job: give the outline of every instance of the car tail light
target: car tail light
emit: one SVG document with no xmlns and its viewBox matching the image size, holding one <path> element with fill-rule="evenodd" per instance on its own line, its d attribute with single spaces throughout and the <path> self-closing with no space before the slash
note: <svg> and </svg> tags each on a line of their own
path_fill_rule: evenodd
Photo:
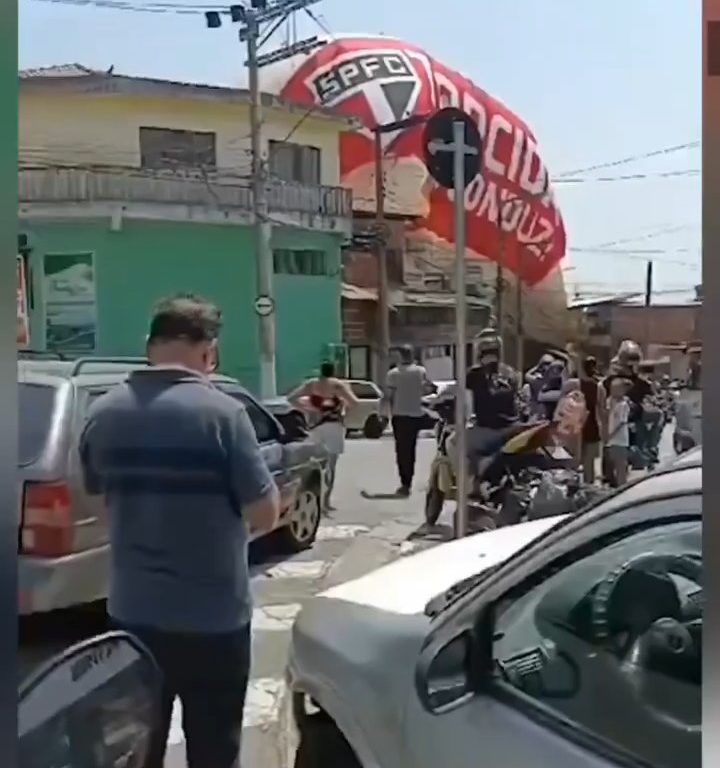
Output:
<svg viewBox="0 0 720 768">
<path fill-rule="evenodd" d="M 72 550 L 74 534 L 70 490 L 65 483 L 26 483 L 23 504 L 23 523 L 21 533 L 22 553 L 43 557 L 57 557 L 69 554 Z"/>
</svg>

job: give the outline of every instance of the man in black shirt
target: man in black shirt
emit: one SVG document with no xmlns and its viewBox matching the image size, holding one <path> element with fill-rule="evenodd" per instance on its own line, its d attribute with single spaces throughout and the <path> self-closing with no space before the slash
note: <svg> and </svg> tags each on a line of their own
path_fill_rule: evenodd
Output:
<svg viewBox="0 0 720 768">
<path fill-rule="evenodd" d="M 489 452 L 494 452 L 494 443 L 499 439 L 499 433 L 517 421 L 517 387 L 514 375 L 510 369 L 500 363 L 501 341 L 495 330 L 481 332 L 477 342 L 478 363 L 468 371 L 466 379 L 466 389 L 471 393 L 474 423 L 467 435 L 468 455 L 474 468 L 475 459 Z"/>
</svg>

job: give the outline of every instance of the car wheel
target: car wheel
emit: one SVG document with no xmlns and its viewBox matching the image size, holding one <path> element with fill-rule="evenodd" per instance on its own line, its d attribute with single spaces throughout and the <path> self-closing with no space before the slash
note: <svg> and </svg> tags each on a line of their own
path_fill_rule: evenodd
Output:
<svg viewBox="0 0 720 768">
<path fill-rule="evenodd" d="M 363 428 L 363 433 L 366 438 L 371 439 L 379 439 L 382 435 L 384 433 L 387 422 L 382 418 L 376 414 L 371 414 L 366 421 Z"/>
<path fill-rule="evenodd" d="M 361 768 L 361 765 L 347 741 L 331 719 L 323 714 L 305 718 L 301 729 L 299 745 L 295 757 L 294 768 L 325 768 L 329 766 L 336 768 Z"/>
<path fill-rule="evenodd" d="M 278 531 L 283 548 L 288 551 L 295 552 L 300 552 L 312 546 L 315 540 L 321 517 L 321 501 L 319 487 L 307 486 L 298 492 L 291 514 L 289 524 Z"/>
</svg>

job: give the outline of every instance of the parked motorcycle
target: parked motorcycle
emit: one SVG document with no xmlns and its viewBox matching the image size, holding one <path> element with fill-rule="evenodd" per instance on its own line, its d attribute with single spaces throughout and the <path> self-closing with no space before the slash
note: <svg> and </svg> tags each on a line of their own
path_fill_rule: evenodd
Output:
<svg viewBox="0 0 720 768">
<path fill-rule="evenodd" d="M 556 444 L 558 424 L 547 421 L 532 423 L 518 423 L 498 433 L 498 446 L 480 461 L 470 481 L 468 518 L 471 531 L 487 530 L 518 522 L 528 516 L 531 481 L 542 479 L 544 483 L 551 482 L 558 487 L 567 484 L 568 490 L 563 492 L 564 496 L 574 496 L 581 483 L 578 473 L 572 470 L 573 459 L 567 451 Z M 454 431 L 451 420 L 455 405 L 446 402 L 440 405 L 441 426 L 439 431 L 437 452 L 431 466 L 425 505 L 425 518 L 428 525 L 436 525 L 446 500 L 457 501 L 457 487 L 454 463 L 448 450 Z M 542 474 L 562 469 L 566 475 L 552 475 Z"/>
<path fill-rule="evenodd" d="M 22 683 L 19 689 L 18 716 L 18 768 L 142 768 L 147 758 L 152 731 L 160 710 L 161 674 L 149 651 L 132 636 L 121 632 L 111 632 L 80 643 L 52 659 Z"/>
</svg>

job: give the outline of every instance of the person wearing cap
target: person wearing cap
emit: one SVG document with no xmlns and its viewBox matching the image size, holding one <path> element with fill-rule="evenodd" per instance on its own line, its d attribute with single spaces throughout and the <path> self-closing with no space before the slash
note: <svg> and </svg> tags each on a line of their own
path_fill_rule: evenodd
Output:
<svg viewBox="0 0 720 768">
<path fill-rule="evenodd" d="M 496 440 L 498 433 L 517 421 L 518 417 L 518 400 L 517 383 L 512 370 L 501 363 L 502 341 L 495 329 L 486 329 L 477 336 L 475 340 L 477 363 L 467 371 L 466 388 L 471 395 L 473 424 L 467 433 L 467 451 L 473 470 L 477 459 L 484 455 L 485 450 Z"/>
<path fill-rule="evenodd" d="M 202 298 L 185 295 L 161 301 L 153 313 L 147 343 L 149 367 L 138 370 L 92 405 L 80 442 L 81 464 L 87 493 L 105 495 L 110 527 L 110 584 L 108 611 L 112 626 L 135 634 L 152 652 L 163 674 L 161 708 L 145 768 L 162 768 L 175 697 L 182 705 L 188 768 L 238 768 L 245 696 L 249 676 L 252 614 L 247 556 L 249 533 L 273 530 L 279 514 L 279 493 L 261 454 L 252 424 L 242 403 L 214 387 L 207 375 L 217 365 L 217 340 L 221 325 L 220 311 Z"/>
</svg>

